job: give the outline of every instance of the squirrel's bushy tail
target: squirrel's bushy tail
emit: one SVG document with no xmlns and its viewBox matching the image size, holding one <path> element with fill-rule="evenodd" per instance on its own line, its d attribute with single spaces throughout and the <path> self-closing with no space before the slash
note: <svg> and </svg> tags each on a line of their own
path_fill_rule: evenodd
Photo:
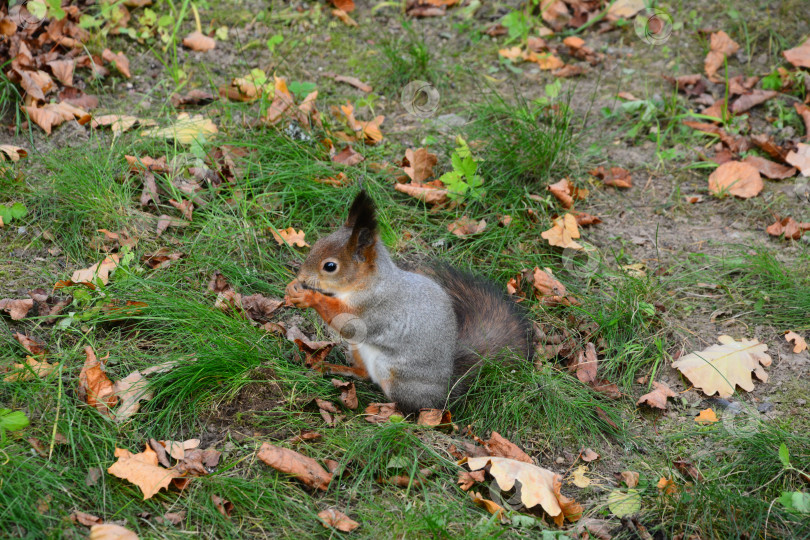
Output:
<svg viewBox="0 0 810 540">
<path fill-rule="evenodd" d="M 474 371 L 474 367 L 485 357 L 506 357 L 531 359 L 533 351 L 532 326 L 522 307 L 517 305 L 504 291 L 491 281 L 445 265 L 436 265 L 427 270 L 430 276 L 437 281 L 451 298 L 456 316 L 458 331 L 458 347 L 454 363 L 455 380 L 459 380 Z"/>
</svg>

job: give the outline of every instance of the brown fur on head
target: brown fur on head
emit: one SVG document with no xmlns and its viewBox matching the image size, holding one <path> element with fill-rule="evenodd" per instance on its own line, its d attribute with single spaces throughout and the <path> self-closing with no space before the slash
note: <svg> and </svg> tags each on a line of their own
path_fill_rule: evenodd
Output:
<svg viewBox="0 0 810 540">
<path fill-rule="evenodd" d="M 313 289 L 329 295 L 339 295 L 361 289 L 373 275 L 376 269 L 376 255 L 377 225 L 373 201 L 362 189 L 355 198 L 344 226 L 328 236 L 317 241 L 299 271 L 298 280 L 307 288 Z"/>
</svg>

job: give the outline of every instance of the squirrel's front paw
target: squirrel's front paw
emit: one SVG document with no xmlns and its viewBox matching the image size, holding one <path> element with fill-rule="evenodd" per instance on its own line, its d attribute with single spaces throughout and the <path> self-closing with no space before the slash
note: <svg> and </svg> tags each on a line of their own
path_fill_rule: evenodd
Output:
<svg viewBox="0 0 810 540">
<path fill-rule="evenodd" d="M 307 289 L 296 279 L 287 285 L 286 289 L 285 304 L 300 308 L 305 308 L 312 307 L 315 303 L 315 291 Z"/>
</svg>

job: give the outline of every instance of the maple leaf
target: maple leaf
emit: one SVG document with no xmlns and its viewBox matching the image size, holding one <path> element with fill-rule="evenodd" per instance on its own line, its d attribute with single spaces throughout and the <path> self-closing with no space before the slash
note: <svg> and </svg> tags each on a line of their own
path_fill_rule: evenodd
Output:
<svg viewBox="0 0 810 540">
<path fill-rule="evenodd" d="M 142 453 L 134 454 L 125 449 L 116 448 L 114 456 L 119 459 L 107 469 L 110 474 L 119 478 L 124 479 L 134 484 L 142 491 L 144 500 L 151 498 L 162 489 L 167 489 L 173 479 L 179 476 L 176 471 L 159 466 L 157 453 L 151 447 L 147 445 Z"/>
<path fill-rule="evenodd" d="M 301 247 L 311 247 L 305 240 L 305 234 L 303 230 L 296 231 L 293 227 L 289 227 L 286 229 L 279 230 L 277 232 L 271 228 L 271 232 L 274 238 L 279 245 L 288 244 L 286 245 Z"/>
<path fill-rule="evenodd" d="M 321 519 L 323 527 L 330 528 L 334 528 L 343 532 L 350 532 L 358 528 L 360 524 L 350 518 L 345 514 L 335 509 L 327 509 L 318 513 L 318 517 Z"/>
<path fill-rule="evenodd" d="M 764 184 L 758 170 L 753 166 L 748 163 L 737 161 L 729 161 L 719 166 L 709 177 L 708 181 L 709 185 L 709 189 L 713 194 L 718 195 L 726 193 L 742 198 L 750 198 L 756 196 L 762 191 Z"/>
<path fill-rule="evenodd" d="M 547 514 L 554 520 L 557 525 L 561 526 L 566 518 L 570 521 L 576 521 L 581 515 L 583 510 L 581 505 L 561 494 L 562 477 L 552 471 L 538 467 L 532 464 L 506 458 L 489 457 L 468 457 L 468 464 L 471 470 L 475 471 L 481 469 L 490 464 L 489 474 L 495 478 L 499 487 L 503 491 L 509 491 L 515 487 L 515 483 L 519 480 L 521 487 L 521 500 L 528 509 L 540 505 Z"/>
<path fill-rule="evenodd" d="M 702 351 L 688 354 L 671 364 L 676 368 L 697 388 L 701 389 L 706 395 L 710 396 L 716 393 L 722 398 L 729 398 L 734 392 L 735 386 L 739 386 L 749 392 L 755 388 L 751 375 L 752 370 L 761 381 L 767 382 L 768 377 L 762 366 L 771 366 L 772 359 L 766 353 L 768 346 L 756 340 L 748 340 L 736 341 L 729 336 L 723 335 L 718 338 L 719 344 L 713 345 Z"/>
<path fill-rule="evenodd" d="M 292 450 L 276 446 L 265 442 L 258 451 L 257 457 L 271 467 L 281 472 L 293 475 L 297 479 L 310 487 L 326 491 L 332 479 L 333 475 L 324 469 L 313 459 Z"/>
<path fill-rule="evenodd" d="M 667 409 L 667 398 L 672 397 L 676 397 L 677 393 L 670 389 L 670 388 L 666 383 L 655 381 L 652 382 L 654 390 L 646 394 L 641 396 L 637 402 L 637 405 L 646 404 L 652 407 L 663 409 Z"/>
<path fill-rule="evenodd" d="M 547 240 L 550 245 L 578 250 L 583 249 L 583 246 L 573 240 L 581 237 L 577 225 L 575 216 L 567 212 L 564 216 L 554 219 L 552 228 L 541 233 L 541 237 Z"/>
</svg>

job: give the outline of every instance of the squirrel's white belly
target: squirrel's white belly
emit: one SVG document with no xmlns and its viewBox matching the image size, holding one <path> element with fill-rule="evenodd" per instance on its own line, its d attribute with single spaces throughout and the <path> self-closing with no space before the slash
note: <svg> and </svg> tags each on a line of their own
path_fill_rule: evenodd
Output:
<svg viewBox="0 0 810 540">
<path fill-rule="evenodd" d="M 361 343 L 356 345 L 356 351 L 359 355 L 372 381 L 380 386 L 382 380 L 389 379 L 389 368 L 386 364 L 383 353 L 380 349 L 373 345 L 366 343 Z"/>
</svg>

